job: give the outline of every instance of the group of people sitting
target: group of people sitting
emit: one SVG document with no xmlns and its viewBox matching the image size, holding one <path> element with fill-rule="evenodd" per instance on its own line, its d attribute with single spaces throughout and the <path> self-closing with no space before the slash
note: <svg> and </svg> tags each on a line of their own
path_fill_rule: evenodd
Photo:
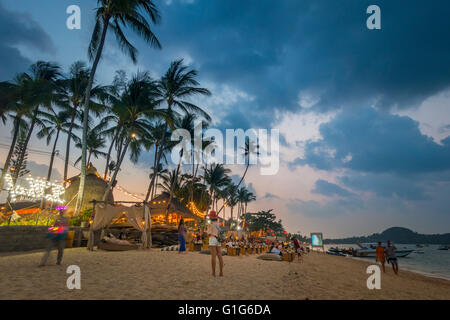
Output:
<svg viewBox="0 0 450 320">
<path fill-rule="evenodd" d="M 293 237 L 289 243 L 283 242 L 276 242 L 276 241 L 271 243 L 269 252 L 272 253 L 277 254 L 281 256 L 285 253 L 290 253 L 294 252 L 298 255 L 297 256 L 299 260 L 305 253 L 309 252 L 309 247 L 307 247 L 301 246 L 297 238 Z"/>
</svg>

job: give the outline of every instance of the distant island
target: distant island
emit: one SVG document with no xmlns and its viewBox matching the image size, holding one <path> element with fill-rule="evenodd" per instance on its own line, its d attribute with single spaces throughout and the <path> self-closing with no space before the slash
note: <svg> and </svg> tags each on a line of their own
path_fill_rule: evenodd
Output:
<svg viewBox="0 0 450 320">
<path fill-rule="evenodd" d="M 387 229 L 381 233 L 377 233 L 367 236 L 354 237 L 338 239 L 324 239 L 324 244 L 353 244 L 357 242 L 363 243 L 372 242 L 385 241 L 389 240 L 395 243 L 412 244 L 450 244 L 450 233 L 440 234 L 420 234 L 411 230 L 407 228 L 397 227 L 393 227 Z"/>
</svg>

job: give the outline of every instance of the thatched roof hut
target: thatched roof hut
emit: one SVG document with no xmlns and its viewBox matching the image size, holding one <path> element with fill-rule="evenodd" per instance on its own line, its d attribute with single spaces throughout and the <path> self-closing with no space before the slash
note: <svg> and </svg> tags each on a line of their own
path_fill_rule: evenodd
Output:
<svg viewBox="0 0 450 320">
<path fill-rule="evenodd" d="M 90 164 L 89 163 L 86 173 L 85 189 L 84 194 L 81 210 L 92 208 L 92 203 L 89 201 L 96 200 L 102 200 L 105 191 L 107 186 L 107 182 L 99 175 L 95 167 Z M 75 210 L 76 202 L 77 201 L 76 196 L 78 192 L 80 180 L 80 175 L 67 179 L 70 184 L 65 191 L 65 201 L 68 208 L 67 211 L 72 214 Z M 111 192 L 106 201 L 113 203 L 114 199 Z"/>
</svg>

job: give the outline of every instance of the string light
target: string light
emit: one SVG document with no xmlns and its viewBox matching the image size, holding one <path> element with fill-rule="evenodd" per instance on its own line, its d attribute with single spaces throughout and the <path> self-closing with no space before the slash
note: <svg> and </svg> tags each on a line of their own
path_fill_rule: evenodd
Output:
<svg viewBox="0 0 450 320">
<path fill-rule="evenodd" d="M 64 187 L 61 185 L 37 178 L 35 179 L 30 176 L 27 177 L 26 180 L 28 184 L 28 188 L 18 185 L 14 186 L 13 180 L 10 174 L 5 174 L 5 180 L 7 184 L 7 189 L 10 193 L 11 199 L 12 202 L 16 202 L 18 198 L 23 199 L 28 199 L 34 201 L 45 199 L 45 200 L 61 204 L 65 201 L 61 198 L 65 191 Z M 46 192 L 50 189 L 50 193 Z"/>
<path fill-rule="evenodd" d="M 194 214 L 195 215 L 203 219 L 205 218 L 206 214 L 205 214 L 196 207 L 194 202 L 190 201 L 187 206 Z"/>
</svg>

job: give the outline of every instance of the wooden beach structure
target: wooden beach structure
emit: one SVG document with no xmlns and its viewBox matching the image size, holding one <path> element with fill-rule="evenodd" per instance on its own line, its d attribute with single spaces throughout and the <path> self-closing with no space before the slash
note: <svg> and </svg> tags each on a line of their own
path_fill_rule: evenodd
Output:
<svg viewBox="0 0 450 320">
<path fill-rule="evenodd" d="M 152 232 L 174 232 L 179 221 L 183 218 L 187 225 L 196 228 L 199 222 L 207 216 L 196 208 L 194 203 L 183 205 L 178 199 L 173 198 L 169 205 L 170 195 L 164 192 L 159 195 L 148 202 L 115 201 L 109 202 L 100 201 L 93 199 L 89 205 L 93 208 L 90 222 L 90 228 L 88 248 L 92 251 L 94 244 L 94 232 L 101 230 L 100 241 L 103 236 L 105 229 L 114 228 L 132 228 L 141 231 L 142 235 L 141 239 L 143 248 L 150 248 L 152 245 Z M 168 223 L 166 225 L 166 213 Z"/>
</svg>

